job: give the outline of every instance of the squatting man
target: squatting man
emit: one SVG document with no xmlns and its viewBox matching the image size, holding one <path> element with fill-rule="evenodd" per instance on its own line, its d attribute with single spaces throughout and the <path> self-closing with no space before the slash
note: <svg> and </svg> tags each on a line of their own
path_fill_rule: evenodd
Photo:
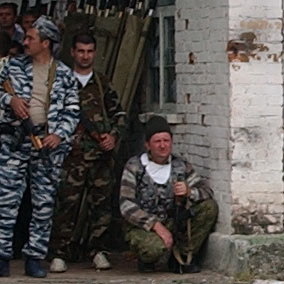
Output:
<svg viewBox="0 0 284 284">
<path fill-rule="evenodd" d="M 196 260 L 201 247 L 215 223 L 218 211 L 217 205 L 213 198 L 213 192 L 207 184 L 194 170 L 191 164 L 184 159 L 172 153 L 172 147 L 173 143 L 171 130 L 166 120 L 160 116 L 153 116 L 147 123 L 145 129 L 146 147 L 147 151 L 141 155 L 134 156 L 126 163 L 122 177 L 120 195 L 120 210 L 127 223 L 125 237 L 131 249 L 138 256 L 138 270 L 142 272 L 154 271 L 157 263 L 167 258 L 169 270 L 175 273 L 192 273 L 199 272 L 200 268 Z"/>
</svg>

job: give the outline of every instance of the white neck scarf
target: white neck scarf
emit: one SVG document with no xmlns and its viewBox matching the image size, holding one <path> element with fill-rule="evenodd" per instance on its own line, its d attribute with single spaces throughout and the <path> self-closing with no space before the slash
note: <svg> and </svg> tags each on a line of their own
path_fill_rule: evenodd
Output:
<svg viewBox="0 0 284 284">
<path fill-rule="evenodd" d="M 169 180 L 171 171 L 171 162 L 166 164 L 158 164 L 154 162 L 149 160 L 147 153 L 143 153 L 140 158 L 142 165 L 145 167 L 146 171 L 155 182 L 159 184 L 164 184 Z"/>
</svg>

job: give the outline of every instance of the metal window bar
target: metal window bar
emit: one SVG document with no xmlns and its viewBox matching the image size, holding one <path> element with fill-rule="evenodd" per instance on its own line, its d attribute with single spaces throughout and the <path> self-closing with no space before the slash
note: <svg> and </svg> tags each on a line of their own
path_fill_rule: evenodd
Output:
<svg viewBox="0 0 284 284">
<path fill-rule="evenodd" d="M 174 17 L 164 13 L 159 11 L 159 46 L 160 52 L 159 69 L 160 73 L 159 84 L 159 108 L 163 109 L 165 103 L 175 102 L 176 98 L 175 89 L 175 71 L 174 54 L 175 50 L 174 41 Z"/>
<path fill-rule="evenodd" d="M 162 109 L 163 109 L 164 99 L 164 92 L 165 88 L 164 83 L 164 76 L 165 72 L 164 67 L 164 18 L 162 13 L 160 11 L 159 16 L 159 33 L 160 35 L 159 40 L 160 58 L 159 63 L 160 61 L 160 65 L 159 67 L 160 71 L 159 86 L 160 84 L 159 93 L 159 108 Z"/>
</svg>

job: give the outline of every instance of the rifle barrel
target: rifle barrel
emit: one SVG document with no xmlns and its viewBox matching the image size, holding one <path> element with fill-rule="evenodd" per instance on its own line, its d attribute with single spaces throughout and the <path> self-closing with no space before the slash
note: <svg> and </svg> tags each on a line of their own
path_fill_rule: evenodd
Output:
<svg viewBox="0 0 284 284">
<path fill-rule="evenodd" d="M 147 14 L 148 16 L 152 16 L 156 7 L 157 3 L 157 0 L 151 0 L 149 3 L 148 13 Z"/>
<path fill-rule="evenodd" d="M 132 15 L 134 13 L 136 5 L 136 0 L 130 0 L 129 3 L 128 7 L 129 9 L 129 14 Z"/>
<path fill-rule="evenodd" d="M 105 8 L 106 4 L 106 0 L 100 0 L 98 11 L 98 16 L 101 16 Z"/>
</svg>

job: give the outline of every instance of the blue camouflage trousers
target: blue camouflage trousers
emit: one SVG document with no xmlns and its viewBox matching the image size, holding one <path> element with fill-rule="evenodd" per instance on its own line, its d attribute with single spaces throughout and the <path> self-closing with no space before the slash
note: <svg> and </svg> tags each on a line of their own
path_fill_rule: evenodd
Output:
<svg viewBox="0 0 284 284">
<path fill-rule="evenodd" d="M 69 145 L 65 144 L 60 144 L 55 150 L 48 150 L 44 153 L 37 150 L 32 146 L 31 141 L 29 137 L 24 137 L 22 143 L 15 142 L 13 136 L 1 134 L 0 162 L 0 259 L 11 259 L 13 255 L 12 243 L 13 231 L 22 197 L 28 182 L 30 187 L 32 207 L 32 217 L 29 226 L 29 238 L 22 251 L 25 256 L 40 259 L 44 259 L 47 253 L 51 229 L 54 203 L 63 161 L 69 149 Z"/>
</svg>

